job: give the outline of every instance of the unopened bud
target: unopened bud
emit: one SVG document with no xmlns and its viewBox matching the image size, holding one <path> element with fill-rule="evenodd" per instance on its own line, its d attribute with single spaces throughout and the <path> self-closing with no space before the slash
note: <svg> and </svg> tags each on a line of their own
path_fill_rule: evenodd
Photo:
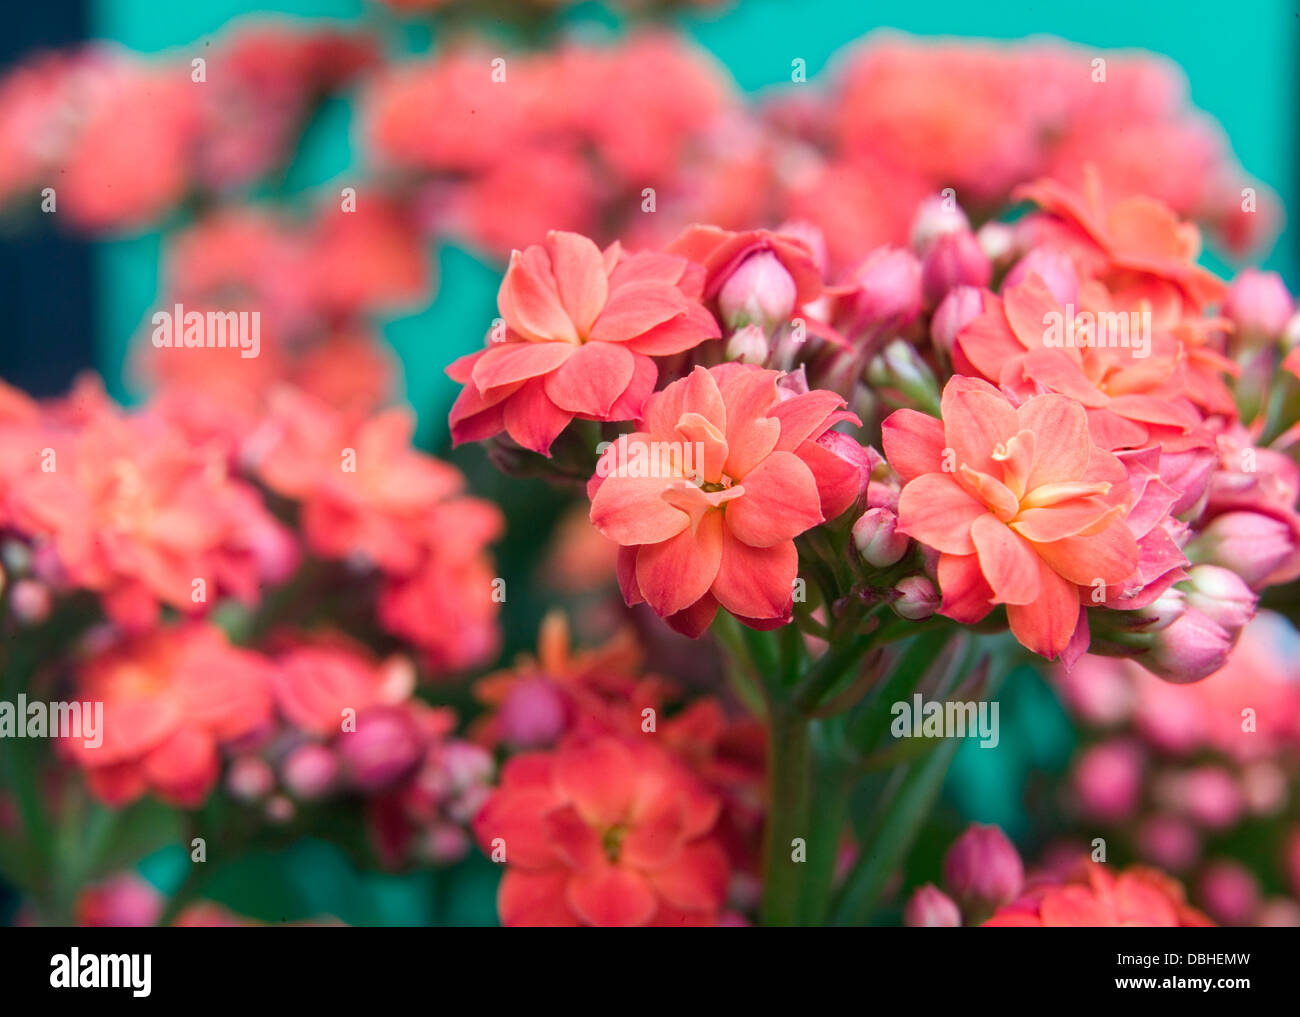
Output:
<svg viewBox="0 0 1300 1017">
<path fill-rule="evenodd" d="M 796 282 L 776 255 L 769 249 L 750 254 L 723 284 L 718 294 L 718 305 L 724 322 L 731 328 L 736 329 L 752 323 L 769 332 L 779 325 L 789 321 L 794 311 L 797 294 Z"/>
<path fill-rule="evenodd" d="M 906 619 L 916 621 L 931 617 L 941 605 L 941 598 L 932 581 L 926 577 L 917 575 L 904 578 L 894 588 L 894 598 L 892 605 L 897 614 Z"/>
<path fill-rule="evenodd" d="M 904 910 L 904 926 L 916 928 L 935 927 L 946 927 L 953 928 L 961 926 L 961 914 L 957 905 L 953 900 L 932 884 L 925 884 L 917 889 L 909 900 Z"/>
<path fill-rule="evenodd" d="M 770 353 L 770 346 L 767 335 L 759 325 L 751 323 L 735 330 L 729 338 L 725 348 L 725 359 L 759 365 L 766 362 Z"/>
<path fill-rule="evenodd" d="M 898 519 L 896 513 L 884 508 L 871 508 L 860 517 L 853 527 L 852 534 L 855 545 L 864 561 L 876 568 L 886 568 L 895 564 L 905 556 L 911 539 L 896 530 Z"/>
<path fill-rule="evenodd" d="M 943 866 L 945 885 L 959 903 L 980 915 L 986 915 L 1013 900 L 1021 891 L 1024 881 L 1023 863 L 1016 849 L 998 827 L 973 823 L 948 851 Z"/>
</svg>

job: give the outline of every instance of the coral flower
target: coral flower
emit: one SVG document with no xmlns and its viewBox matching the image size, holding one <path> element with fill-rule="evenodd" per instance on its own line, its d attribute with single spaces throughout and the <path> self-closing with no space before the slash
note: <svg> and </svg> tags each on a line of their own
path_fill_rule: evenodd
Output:
<svg viewBox="0 0 1300 1017">
<path fill-rule="evenodd" d="M 256 603 L 263 581 L 279 581 L 292 568 L 296 553 L 290 534 L 268 513 L 254 488 L 231 476 L 221 458 L 184 440 L 163 418 L 150 412 L 128 415 L 77 392 L 69 407 L 91 402 L 85 419 L 69 419 L 59 426 L 54 410 L 33 451 L 48 446 L 49 472 L 31 467 L 11 492 L 13 524 L 26 535 L 48 539 L 67 584 L 97 591 L 111 620 L 138 632 L 156 625 L 161 603 L 194 615 L 219 595 L 230 594 L 247 603 Z M 29 453 L 29 464 L 40 461 Z"/>
<path fill-rule="evenodd" d="M 1117 874 L 1096 862 L 1084 861 L 1073 878 L 1065 882 L 1034 885 L 1017 900 L 999 910 L 984 925 L 991 927 L 1200 927 L 1213 925 L 1209 918 L 1187 904 L 1183 889 L 1178 883 L 1156 870 L 1141 866 L 1133 866 Z"/>
<path fill-rule="evenodd" d="M 186 808 L 200 804 L 218 777 L 220 745 L 251 733 L 272 720 L 271 664 L 259 655 L 230 646 L 219 628 L 196 622 L 181 628 L 156 630 L 149 635 L 125 641 L 94 657 L 81 672 L 78 698 L 103 703 L 102 744 L 96 746 L 76 737 L 60 742 L 67 753 L 86 769 L 91 791 L 110 805 L 124 805 L 150 790 L 169 802 Z"/>
<path fill-rule="evenodd" d="M 503 770 L 501 786 L 485 804 L 473 823 L 482 848 L 491 855 L 504 848 L 507 869 L 499 889 L 498 910 L 505 926 L 623 926 L 716 924 L 726 887 L 729 867 L 723 849 L 711 834 L 719 813 L 719 802 L 669 754 L 645 741 L 602 737 L 585 743 L 567 742 L 554 752 L 522 754 L 511 759 Z"/>
<path fill-rule="evenodd" d="M 886 457 L 905 483 L 900 496 L 898 529 L 938 551 L 938 578 L 943 596 L 941 613 L 967 624 L 983 618 L 996 604 L 1005 604 L 1010 627 L 1019 641 L 1033 651 L 1053 659 L 1069 645 L 1080 619 L 1080 587 L 1096 590 L 1122 584 L 1138 567 L 1139 547 L 1125 520 L 1131 495 L 1126 470 L 1118 458 L 1093 443 L 1083 406 L 1054 393 L 1031 398 L 1017 408 L 986 381 L 956 377 L 944 387 L 941 421 L 910 410 L 897 410 L 882 425 Z"/>
<path fill-rule="evenodd" d="M 653 357 L 680 353 L 721 334 L 717 323 L 700 302 L 704 270 L 681 257 L 647 252 L 627 256 L 616 243 L 602 253 L 591 240 L 576 233 L 550 232 L 545 243 L 514 252 L 498 295 L 498 306 L 506 328 L 504 339 L 451 364 L 447 374 L 466 386 L 451 411 L 450 422 L 456 443 L 486 438 L 504 431 L 522 446 L 546 455 L 556 436 L 576 417 L 595 420 L 637 419 L 658 378 Z"/>
<path fill-rule="evenodd" d="M 1131 196 L 1108 206 L 1102 199 L 1100 182 L 1095 174 L 1087 174 L 1082 195 L 1057 181 L 1044 178 L 1017 189 L 1014 196 L 1032 201 L 1059 220 L 1064 232 L 1062 239 L 1075 250 L 1076 256 L 1100 269 L 1140 276 L 1175 286 L 1189 304 L 1197 310 L 1224 297 L 1226 284 L 1195 262 L 1200 252 L 1200 232 L 1194 224 L 1182 222 L 1165 203 L 1142 196 Z"/>
<path fill-rule="evenodd" d="M 719 605 L 755 627 L 772 628 L 789 620 L 798 561 L 793 537 L 844 511 L 860 492 L 860 468 L 838 454 L 829 428 L 851 417 L 838 394 L 817 390 L 782 400 L 778 372 L 730 363 L 710 370 L 697 366 L 689 377 L 674 382 L 647 402 L 641 430 L 623 436 L 605 451 L 589 484 L 592 524 L 621 545 L 619 581 L 629 605 L 645 601 L 677 630 L 696 637 L 709 626 Z"/>
<path fill-rule="evenodd" d="M 372 709 L 401 703 L 407 700 L 414 688 L 415 674 L 409 663 L 398 657 L 381 664 L 372 659 L 364 648 L 340 637 L 320 637 L 313 642 L 293 647 L 281 656 L 269 682 L 276 704 L 287 721 L 299 729 L 319 735 L 335 734 L 342 730 L 346 710 L 356 716 Z"/>
<path fill-rule="evenodd" d="M 1096 345 L 1073 346 L 1048 343 L 1048 322 L 1064 323 L 1074 307 L 1060 305 L 1039 275 L 1031 272 L 1023 281 L 1005 288 L 1001 296 L 985 292 L 982 312 L 961 330 L 956 339 L 954 363 L 960 373 L 982 376 L 1006 390 L 1025 396 L 1045 391 L 1065 394 L 1085 406 L 1094 441 L 1110 450 L 1140 447 L 1157 440 L 1167 452 L 1209 447 L 1212 443 L 1195 404 L 1185 349 L 1169 331 L 1145 337 L 1151 342 L 1145 351 Z"/>
</svg>

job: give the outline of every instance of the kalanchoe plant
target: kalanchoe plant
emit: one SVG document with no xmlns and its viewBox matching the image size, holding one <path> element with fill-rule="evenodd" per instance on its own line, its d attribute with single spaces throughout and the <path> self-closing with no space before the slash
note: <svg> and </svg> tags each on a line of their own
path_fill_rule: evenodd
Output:
<svg viewBox="0 0 1300 1017">
<path fill-rule="evenodd" d="M 942 746 L 891 757 L 883 738 L 894 704 L 918 693 L 940 698 L 985 697 L 1024 650 L 1072 669 L 1089 651 L 1127 658 L 1169 682 L 1197 682 L 1222 667 L 1265 587 L 1297 577 L 1295 487 L 1275 495 L 1224 457 L 1230 435 L 1243 432 L 1234 390 L 1245 335 L 1282 328 L 1290 305 L 1248 276 L 1232 291 L 1195 263 L 1197 232 L 1158 202 L 1138 197 L 1107 205 L 1094 180 L 1085 195 L 1046 180 L 1023 189 L 1035 210 L 1007 228 L 997 274 L 963 214 L 929 202 L 918 208 L 911 251 L 881 249 L 841 281 L 825 277 L 817 231 L 802 223 L 774 232 L 692 227 L 660 253 L 625 254 L 561 232 L 513 257 L 498 298 L 507 340 L 450 371 L 467 385 L 452 419 L 462 441 L 501 431 L 543 453 L 563 442 L 574 412 L 605 424 L 588 452 L 591 526 L 617 544 L 617 581 L 628 606 L 644 605 L 677 632 L 716 641 L 735 692 L 767 731 L 766 818 L 759 874 L 762 920 L 778 924 L 867 916 L 935 792 L 951 752 Z M 652 906 L 657 869 L 623 853 L 618 815 L 643 809 L 623 800 L 600 820 L 575 786 L 544 811 L 577 808 L 605 847 L 578 865 L 586 904 L 549 921 L 673 921 L 671 899 Z M 862 771 L 884 766 L 914 789 L 882 810 L 850 873 L 837 872 L 851 794 Z M 1224 546 L 1234 525 L 1269 527 L 1273 555 L 1241 576 Z M 964 884 L 954 891 L 985 918 L 1017 889 L 988 895 Z M 512 816 L 504 808 L 480 818 L 479 840 L 508 839 Z M 615 334 L 594 324 L 617 302 L 626 351 L 599 353 Z M 952 910 L 934 892 L 913 904 L 920 921 L 949 921 Z M 613 288 L 624 264 L 656 265 L 656 280 Z M 949 882 L 989 877 L 988 866 L 952 862 Z M 539 881 L 511 917 L 541 920 Z M 1283 432 L 1291 421 L 1262 419 L 1248 433 Z M 672 331 L 672 343 L 646 340 L 647 328 Z M 641 371 L 655 386 L 627 397 Z M 571 461 L 550 471 L 567 481 Z"/>
<path fill-rule="evenodd" d="M 512 41 L 475 35 L 480 2 L 388 0 L 380 16 L 435 19 L 434 51 L 391 58 L 378 31 L 246 23 L 204 45 L 146 57 L 101 45 L 29 60 L 0 77 L 0 206 L 18 224 L 44 215 L 88 234 L 162 227 L 161 284 L 126 365 L 143 398 L 122 407 L 89 375 L 52 400 L 0 385 L 0 885 L 19 890 L 21 922 L 228 924 L 247 920 L 210 902 L 244 853 L 323 839 L 359 868 L 415 874 L 407 897 L 477 886 L 505 925 L 1146 924 L 1300 923 L 1300 818 L 1295 814 L 1296 684 L 1285 641 L 1300 613 L 1300 315 L 1281 277 L 1249 268 L 1227 283 L 1199 265 L 1201 235 L 1240 255 L 1277 230 L 1273 196 L 1245 178 L 1167 64 L 1144 54 L 1105 54 L 1105 88 L 1085 73 L 1095 54 L 1060 44 L 933 43 L 888 36 L 851 44 L 825 75 L 748 101 L 718 63 L 677 33 L 637 29 L 598 44 L 563 32 L 585 14 L 530 0 L 491 3 Z M 1054 846 L 1029 864 L 996 827 L 972 826 L 939 861 L 930 814 L 964 735 L 997 745 L 1000 690 L 1036 669 L 1052 675 L 1083 740 L 1038 832 Z M 414 320 L 402 353 L 435 356 L 457 398 L 403 406 L 398 365 L 380 330 L 433 300 L 436 242 L 469 248 L 498 298 L 469 328 L 452 317 Z M 297 147 L 321 103 L 351 99 L 355 160 L 344 183 L 296 192 Z M 154 854 L 190 856 L 164 893 L 142 877 Z M 1236 837 L 1272 853 L 1252 874 Z M 423 363 L 410 362 L 411 401 L 422 403 Z M 623 15 L 685 5 L 628 0 Z M 452 460 L 428 453 L 447 427 Z M 252 332 L 216 330 L 232 311 Z"/>
</svg>

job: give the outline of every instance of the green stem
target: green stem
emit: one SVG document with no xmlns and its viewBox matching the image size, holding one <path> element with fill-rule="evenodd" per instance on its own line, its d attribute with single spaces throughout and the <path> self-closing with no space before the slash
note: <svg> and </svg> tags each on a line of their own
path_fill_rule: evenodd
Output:
<svg viewBox="0 0 1300 1017">
<path fill-rule="evenodd" d="M 762 922 L 769 926 L 797 925 L 800 915 L 801 882 L 805 864 L 794 859 L 795 839 L 803 839 L 805 848 L 812 833 L 808 828 L 809 793 L 811 784 L 810 720 L 785 704 L 771 703 L 769 724 L 768 811 L 764 840 Z"/>
<path fill-rule="evenodd" d="M 814 726 L 815 762 L 809 825 L 807 872 L 800 900 L 800 921 L 805 926 L 817 926 L 825 924 L 845 825 L 848 821 L 850 804 L 857 777 L 824 740 L 815 738 L 818 731 L 826 727 L 824 723 Z"/>
<path fill-rule="evenodd" d="M 871 822 L 860 840 L 861 855 L 848 878 L 835 911 L 835 924 L 863 925 L 868 922 L 888 879 L 902 861 L 938 795 L 950 763 L 960 743 L 960 739 L 948 738 L 913 765 L 897 770 L 881 798 Z"/>
</svg>

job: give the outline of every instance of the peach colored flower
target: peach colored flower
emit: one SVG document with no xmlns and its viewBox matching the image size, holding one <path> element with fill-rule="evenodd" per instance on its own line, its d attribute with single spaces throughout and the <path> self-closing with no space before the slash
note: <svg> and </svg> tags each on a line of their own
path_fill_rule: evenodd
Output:
<svg viewBox="0 0 1300 1017">
<path fill-rule="evenodd" d="M 200 613 L 226 593 L 252 604 L 258 599 L 263 581 L 281 581 L 297 560 L 291 536 L 267 511 L 255 489 L 231 476 L 223 457 L 178 435 L 169 421 L 155 413 L 126 414 L 92 396 L 87 408 L 85 389 L 79 389 L 63 407 L 48 407 L 42 429 L 27 433 L 26 471 L 10 492 L 9 509 L 17 529 L 35 540 L 48 542 L 66 584 L 93 590 L 101 596 L 106 612 L 118 623 L 141 631 L 157 621 L 160 603 L 190 614 Z"/>
<path fill-rule="evenodd" d="M 506 871 L 497 896 L 501 921 L 505 926 L 588 926 L 715 925 L 725 894 L 729 866 L 722 848 L 711 834 L 719 813 L 719 801 L 667 753 L 641 739 L 626 741 L 607 736 L 584 742 L 567 742 L 554 752 L 517 755 L 505 765 L 499 790 L 487 801 L 473 823 L 481 848 L 490 855 L 504 843 Z"/>
<path fill-rule="evenodd" d="M 1140 447 L 1157 440 L 1167 452 L 1213 447 L 1213 440 L 1204 428 L 1188 376 L 1186 348 L 1170 331 L 1151 330 L 1146 356 L 1131 348 L 1104 345 L 1066 346 L 1048 344 L 1049 323 L 1055 321 L 1059 340 L 1065 343 L 1066 314 L 1086 311 L 1094 315 L 1112 310 L 1109 306 L 1088 304 L 1061 306 L 1038 275 L 1031 272 L 1022 282 L 1005 288 L 1001 296 L 985 292 L 982 312 L 957 334 L 953 363 L 959 372 L 980 376 L 1024 398 L 1042 392 L 1054 392 L 1069 396 L 1086 407 L 1090 431 L 1096 443 L 1110 450 Z M 1104 291 L 1093 289 L 1094 296 L 1104 297 Z"/>
<path fill-rule="evenodd" d="M 721 334 L 718 325 L 699 301 L 704 271 L 683 258 L 658 253 L 625 254 L 617 244 L 601 252 L 591 240 L 573 233 L 552 232 L 544 243 L 514 254 L 498 295 L 498 306 L 507 329 L 503 340 L 453 363 L 447 373 L 465 386 L 450 415 L 454 441 L 482 440 L 504 430 L 522 446 L 547 455 L 556 436 L 576 417 L 595 420 L 624 420 L 637 418 L 658 377 L 653 356 L 680 353 Z"/>
<path fill-rule="evenodd" d="M 1011 629 L 1023 646 L 1053 659 L 1068 646 L 1080 621 L 1080 591 L 1122 585 L 1137 569 L 1139 548 L 1125 520 L 1131 497 L 1125 468 L 1114 455 L 1097 446 L 1089 436 L 1085 408 L 1066 397 L 1052 394 L 1033 397 L 1016 409 L 1001 392 L 982 380 L 955 377 L 944 387 L 941 421 L 911 410 L 898 410 L 883 423 L 885 456 L 903 480 L 897 528 L 939 552 L 937 577 L 944 597 L 940 612 L 961 622 L 975 622 L 1004 603 Z"/>
<path fill-rule="evenodd" d="M 414 690 L 415 672 L 409 662 L 397 657 L 382 663 L 374 659 L 365 648 L 342 637 L 319 637 L 311 641 L 292 646 L 278 656 L 269 682 L 277 707 L 289 723 L 312 734 L 327 736 L 341 732 L 345 710 L 354 711 L 354 717 L 370 709 L 405 702 Z"/>
<path fill-rule="evenodd" d="M 660 709 L 672 688 L 664 679 L 640 673 L 642 652 L 630 628 L 621 630 L 601 646 L 579 652 L 572 647 L 568 620 L 561 611 L 548 613 L 540 629 L 537 656 L 521 656 L 512 668 L 481 677 L 474 684 L 474 697 L 489 709 L 470 729 L 475 741 L 495 749 L 501 742 L 517 750 L 546 748 L 570 734 L 636 734 L 640 729 L 643 708 Z"/>
<path fill-rule="evenodd" d="M 190 808 L 199 805 L 218 779 L 220 745 L 244 736 L 271 722 L 271 664 L 258 654 L 230 646 L 219 628 L 199 622 L 178 628 L 160 629 L 115 645 L 88 660 L 78 676 L 77 699 L 103 702 L 103 740 L 97 748 L 76 737 L 61 740 L 62 749 L 85 770 L 91 790 L 109 805 L 125 805 L 150 790 L 172 804 Z"/>
<path fill-rule="evenodd" d="M 1032 884 L 1020 898 L 997 911 L 984 925 L 988 927 L 1034 926 L 1039 927 L 1203 927 L 1215 924 L 1206 916 L 1189 905 L 1181 885 L 1157 870 L 1142 866 L 1132 866 L 1117 873 L 1103 865 L 1083 859 L 1072 877 L 1066 881 Z"/>
<path fill-rule="evenodd" d="M 855 420 L 836 393 L 817 390 L 782 400 L 778 372 L 732 363 L 707 370 L 700 366 L 647 401 L 640 431 L 622 436 L 605 452 L 588 487 L 593 525 L 622 546 L 618 577 L 628 604 L 645 601 L 674 628 L 694 636 L 707 628 L 720 605 L 753 626 L 771 628 L 789 621 L 798 559 L 793 537 L 843 512 L 861 492 L 861 470 L 835 453 L 830 428 L 840 420 Z"/>
</svg>

